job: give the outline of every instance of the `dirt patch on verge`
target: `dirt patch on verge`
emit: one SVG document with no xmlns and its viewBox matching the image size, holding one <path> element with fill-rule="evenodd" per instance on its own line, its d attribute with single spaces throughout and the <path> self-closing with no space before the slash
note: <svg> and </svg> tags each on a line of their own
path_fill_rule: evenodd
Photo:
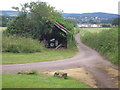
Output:
<svg viewBox="0 0 120 90">
<path fill-rule="evenodd" d="M 90 72 L 89 72 L 83 68 L 74 68 L 72 69 L 67 69 L 63 70 L 51 71 L 43 72 L 44 74 L 53 75 L 54 75 L 55 72 L 64 72 L 68 74 L 68 76 L 76 79 L 79 81 L 80 81 L 94 88 L 97 88 L 95 80 L 94 81 L 93 77 Z"/>
<path fill-rule="evenodd" d="M 100 68 L 100 69 L 105 71 L 110 77 L 111 81 L 112 79 L 114 83 L 115 83 L 115 84 L 117 88 L 120 82 L 118 79 L 120 76 L 120 71 L 111 67 L 99 67 L 101 66 L 97 67 Z"/>
</svg>

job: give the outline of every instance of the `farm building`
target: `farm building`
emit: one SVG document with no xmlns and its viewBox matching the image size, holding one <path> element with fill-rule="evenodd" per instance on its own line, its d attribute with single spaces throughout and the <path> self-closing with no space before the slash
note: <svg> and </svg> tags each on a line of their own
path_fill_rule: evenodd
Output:
<svg viewBox="0 0 120 90">
<path fill-rule="evenodd" d="M 54 27 L 52 33 L 50 34 L 45 35 L 45 37 L 44 41 L 45 47 L 50 48 L 57 48 L 55 49 L 60 48 L 62 47 L 67 48 L 67 34 L 69 31 L 63 26 L 57 22 L 54 24 Z"/>
<path fill-rule="evenodd" d="M 81 27 L 102 27 L 102 25 L 100 24 L 79 24 L 76 26 Z"/>
</svg>

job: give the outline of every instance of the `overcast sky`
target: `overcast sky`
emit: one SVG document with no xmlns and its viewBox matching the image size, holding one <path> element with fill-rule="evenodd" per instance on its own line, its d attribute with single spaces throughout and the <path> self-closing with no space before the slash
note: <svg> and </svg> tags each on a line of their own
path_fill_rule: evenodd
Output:
<svg viewBox="0 0 120 90">
<path fill-rule="evenodd" d="M 117 14 L 118 12 L 118 4 L 119 0 L 40 0 L 43 1 L 48 2 L 49 5 L 50 3 L 50 5 L 55 7 L 58 10 L 63 10 L 65 14 L 66 13 L 84 13 L 97 12 L 101 12 L 112 13 Z M 37 0 L 1 0 L 0 3 L 0 10 L 12 10 L 11 7 L 14 6 L 20 6 L 20 4 L 22 4 L 26 2 L 35 1 L 39 1 Z"/>
</svg>

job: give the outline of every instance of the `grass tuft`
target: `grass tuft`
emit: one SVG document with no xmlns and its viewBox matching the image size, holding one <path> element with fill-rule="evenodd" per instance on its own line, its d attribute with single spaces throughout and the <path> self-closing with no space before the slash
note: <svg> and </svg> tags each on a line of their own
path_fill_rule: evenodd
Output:
<svg viewBox="0 0 120 90">
<path fill-rule="evenodd" d="M 51 61 L 56 60 L 69 58 L 75 56 L 77 53 L 77 48 L 74 48 L 70 49 L 62 49 L 58 50 L 50 49 L 43 49 L 43 51 L 42 52 L 32 53 L 12 53 L 8 52 L 10 53 L 6 52 L 2 53 L 2 63 L 5 64 L 12 64 L 27 63 L 38 62 Z"/>
<path fill-rule="evenodd" d="M 20 74 L 25 75 L 23 74 L 28 75 L 37 75 L 38 73 L 38 71 L 34 70 L 30 70 L 32 71 L 20 71 L 16 73 L 18 74 Z"/>
</svg>

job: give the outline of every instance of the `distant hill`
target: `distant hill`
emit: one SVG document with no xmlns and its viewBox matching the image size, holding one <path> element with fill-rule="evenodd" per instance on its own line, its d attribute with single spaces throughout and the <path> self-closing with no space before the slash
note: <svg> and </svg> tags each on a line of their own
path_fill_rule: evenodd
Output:
<svg viewBox="0 0 120 90">
<path fill-rule="evenodd" d="M 1 11 L 3 10 L 0 10 L 0 16 L 17 16 L 18 14 L 18 12 L 16 11 L 5 10 Z"/>
<path fill-rule="evenodd" d="M 85 13 L 81 14 L 77 13 L 65 13 L 64 12 L 63 17 L 68 18 L 76 19 L 76 20 L 80 22 L 78 23 L 91 23 L 89 24 L 94 23 L 104 23 L 105 24 L 112 23 L 113 19 L 118 17 L 118 15 L 116 14 L 106 13 L 100 12 L 97 12 L 93 13 Z"/>
<path fill-rule="evenodd" d="M 63 16 L 66 17 L 79 17 L 77 16 L 82 17 L 93 17 L 106 18 L 115 18 L 119 15 L 115 14 L 107 13 L 98 12 L 94 12 L 96 13 L 81 13 L 83 14 L 75 13 L 64 13 Z"/>
</svg>

